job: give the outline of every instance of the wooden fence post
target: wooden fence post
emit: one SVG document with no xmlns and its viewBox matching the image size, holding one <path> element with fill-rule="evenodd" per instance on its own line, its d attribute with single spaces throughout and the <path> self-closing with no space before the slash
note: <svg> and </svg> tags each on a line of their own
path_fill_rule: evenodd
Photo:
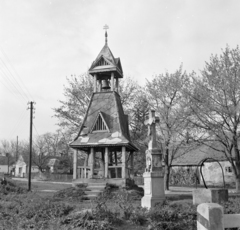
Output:
<svg viewBox="0 0 240 230">
<path fill-rule="evenodd" d="M 214 203 L 203 203 L 197 206 L 197 230 L 224 230 L 223 219 L 223 207 L 218 204 Z"/>
</svg>

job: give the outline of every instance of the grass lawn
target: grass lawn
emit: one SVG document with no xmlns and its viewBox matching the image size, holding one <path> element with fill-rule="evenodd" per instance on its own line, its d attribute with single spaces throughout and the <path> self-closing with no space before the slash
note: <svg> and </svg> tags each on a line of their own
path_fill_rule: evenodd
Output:
<svg viewBox="0 0 240 230">
<path fill-rule="evenodd" d="M 46 181 L 32 181 L 31 184 L 31 189 L 33 193 L 43 198 L 52 198 L 54 194 L 58 191 L 68 188 L 72 187 L 72 185 L 71 184 L 57 183 L 53 183 Z M 28 181 L 16 180 L 12 180 L 19 186 L 28 189 Z"/>
<path fill-rule="evenodd" d="M 58 183 L 54 183 L 47 181 L 33 181 L 32 180 L 31 185 L 32 190 L 54 190 L 58 191 L 69 187 L 72 187 L 72 184 Z M 16 184 L 23 187 L 28 188 L 28 181 L 17 180 L 13 180 Z"/>
</svg>

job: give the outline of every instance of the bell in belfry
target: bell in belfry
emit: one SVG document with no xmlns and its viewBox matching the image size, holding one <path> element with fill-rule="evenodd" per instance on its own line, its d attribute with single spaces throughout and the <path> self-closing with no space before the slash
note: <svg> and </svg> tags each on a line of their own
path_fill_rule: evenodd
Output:
<svg viewBox="0 0 240 230">
<path fill-rule="evenodd" d="M 108 80 L 104 79 L 106 80 L 102 80 L 102 89 L 105 90 L 109 90 L 110 88 Z"/>
</svg>

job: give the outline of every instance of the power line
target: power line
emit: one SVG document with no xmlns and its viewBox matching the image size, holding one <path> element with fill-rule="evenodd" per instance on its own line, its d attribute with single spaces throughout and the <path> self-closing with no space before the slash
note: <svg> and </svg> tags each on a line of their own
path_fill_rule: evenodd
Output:
<svg viewBox="0 0 240 230">
<path fill-rule="evenodd" d="M 9 87 L 5 82 L 4 84 L 4 80 L 3 82 L 1 78 L 0 81 L 4 86 L 5 87 L 7 88 L 9 92 L 13 94 L 15 96 L 17 95 L 13 92 L 15 91 L 12 91 L 11 87 L 10 89 Z"/>
<path fill-rule="evenodd" d="M 26 95 L 24 99 L 24 96 L 22 94 L 11 80 L 7 75 L 3 69 L 0 69 L 1 73 L 2 71 L 2 76 L 6 78 L 4 79 L 8 80 L 5 82 L 9 82 L 7 83 L 12 86 L 13 89 L 14 87 L 16 92 L 17 90 L 18 94 L 20 94 L 21 95 L 24 101 L 24 103 L 26 103 L 26 99 L 28 102 L 28 98 L 26 98 Z"/>
<path fill-rule="evenodd" d="M 13 70 L 14 72 L 18 77 L 18 78 L 20 81 L 22 85 L 28 94 L 29 94 L 30 98 L 34 99 L 25 85 L 22 80 L 20 76 L 17 72 L 16 70 L 7 56 L 3 49 L 0 47 L 0 49 L 2 53 L 10 65 L 10 66 Z"/>
<path fill-rule="evenodd" d="M 3 63 L 1 71 L 2 71 L 2 72 L 10 83 L 14 86 L 17 91 L 21 94 L 28 100 L 29 100 L 29 98 L 23 90 L 22 88 L 16 80 L 4 62 L 0 57 L 0 61 Z M 23 94 L 20 92 L 21 90 L 23 93 Z"/>
<path fill-rule="evenodd" d="M 15 81 L 15 82 L 22 91 L 24 95 L 27 99 L 28 101 L 29 99 L 29 98 L 24 91 L 21 86 L 16 79 L 12 73 L 9 69 L 8 67 L 1 57 L 0 58 L 0 59 L 3 65 L 2 66 L 7 70 L 8 74 L 11 78 L 11 80 Z"/>
<path fill-rule="evenodd" d="M 19 128 L 19 127 L 23 125 L 25 123 L 22 122 L 24 115 L 27 116 L 25 115 L 26 111 L 24 110 L 21 114 L 19 118 L 15 123 L 15 124 L 12 129 L 10 133 L 11 135 L 9 136 L 12 136 L 14 132 L 18 130 Z M 18 125 L 20 124 L 20 126 Z M 21 125 L 20 123 L 21 122 Z"/>
<path fill-rule="evenodd" d="M 25 104 L 27 99 L 27 101 L 31 100 L 28 98 L 33 98 L 21 79 L 21 78 L 13 66 L 5 53 L 1 47 L 0 48 L 2 54 L 5 58 L 6 62 L 0 57 L 0 73 L 2 77 L 2 79 L 0 79 L 0 81 L 9 92 L 10 92 L 20 100 L 19 98 L 24 101 L 24 105 Z M 11 134 L 20 128 L 25 123 L 21 120 L 25 117 L 23 112 L 20 117 L 15 124 L 12 129 Z M 33 102 L 30 103 L 31 107 L 32 107 Z"/>
<path fill-rule="evenodd" d="M 33 122 L 33 126 L 38 136 L 39 138 L 40 136 L 36 128 L 34 123 Z"/>
</svg>

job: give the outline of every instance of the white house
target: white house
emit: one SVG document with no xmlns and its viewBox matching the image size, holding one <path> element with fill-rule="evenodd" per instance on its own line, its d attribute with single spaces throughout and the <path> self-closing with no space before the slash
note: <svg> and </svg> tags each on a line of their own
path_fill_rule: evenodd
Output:
<svg viewBox="0 0 240 230">
<path fill-rule="evenodd" d="M 20 155 L 17 162 L 16 161 L 15 168 L 15 176 L 18 177 L 26 177 L 28 173 L 28 159 L 23 159 L 25 158 L 21 155 Z M 39 170 L 37 166 L 36 165 L 32 165 L 31 170 L 32 173 L 36 173 L 40 171 Z"/>
</svg>

